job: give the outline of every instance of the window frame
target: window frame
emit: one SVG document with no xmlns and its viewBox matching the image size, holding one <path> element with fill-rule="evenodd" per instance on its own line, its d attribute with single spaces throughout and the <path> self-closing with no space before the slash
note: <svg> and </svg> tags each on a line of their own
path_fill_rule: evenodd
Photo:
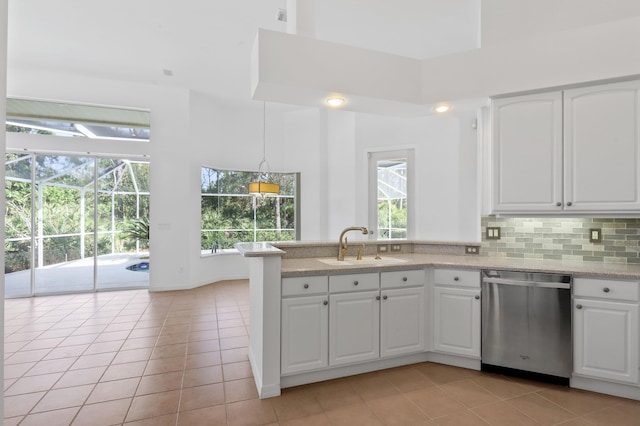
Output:
<svg viewBox="0 0 640 426">
<path fill-rule="evenodd" d="M 369 229 L 374 231 L 376 240 L 382 241 L 391 240 L 409 240 L 414 239 L 415 229 L 415 210 L 416 199 L 414 194 L 415 182 L 414 164 L 415 162 L 415 148 L 402 148 L 402 149 L 371 151 L 367 152 L 368 162 L 368 217 Z M 406 238 L 387 238 L 381 239 L 378 230 L 378 162 L 384 160 L 396 160 L 405 158 L 407 166 L 407 219 Z"/>
</svg>

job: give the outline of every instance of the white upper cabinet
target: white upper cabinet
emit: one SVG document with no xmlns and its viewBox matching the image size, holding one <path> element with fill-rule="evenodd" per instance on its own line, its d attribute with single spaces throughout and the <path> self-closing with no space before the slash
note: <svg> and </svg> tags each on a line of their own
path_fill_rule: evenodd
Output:
<svg viewBox="0 0 640 426">
<path fill-rule="evenodd" d="M 493 209 L 495 213 L 525 214 L 530 213 L 595 214 L 640 212 L 640 81 L 632 81 L 492 100 L 492 155 Z"/>
<path fill-rule="evenodd" d="M 560 211 L 562 199 L 562 96 L 561 91 L 493 100 L 492 105 L 493 175 L 494 211 L 499 212 Z"/>
<path fill-rule="evenodd" d="M 564 134 L 565 176 L 564 189 L 567 211 L 609 211 L 613 212 L 640 211 L 640 188 L 638 174 L 640 170 L 640 81 L 635 81 L 569 90 L 564 92 Z"/>
</svg>

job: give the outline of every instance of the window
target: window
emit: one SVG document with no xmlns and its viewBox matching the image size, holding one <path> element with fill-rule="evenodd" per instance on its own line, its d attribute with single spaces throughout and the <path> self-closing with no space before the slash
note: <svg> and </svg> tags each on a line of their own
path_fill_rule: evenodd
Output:
<svg viewBox="0 0 640 426">
<path fill-rule="evenodd" d="M 80 138 L 121 140 L 149 142 L 150 136 L 150 115 L 149 111 L 55 102 L 9 98 L 7 102 L 7 109 L 6 132 L 50 135 Z"/>
<path fill-rule="evenodd" d="M 220 249 L 231 249 L 236 242 L 282 241 L 299 239 L 297 232 L 299 173 L 271 173 L 269 179 L 280 184 L 280 194 L 275 196 L 255 197 L 248 194 L 248 183 L 257 179 L 257 173 L 252 172 L 224 170 L 202 167 L 201 172 L 201 251 L 208 252 Z"/>
<path fill-rule="evenodd" d="M 370 202 L 370 227 L 377 230 L 377 236 L 378 240 L 389 239 L 407 239 L 410 231 L 409 194 L 411 186 L 411 166 L 413 155 L 413 150 L 393 151 L 369 153 L 369 172 L 370 188 L 369 192 Z"/>
</svg>

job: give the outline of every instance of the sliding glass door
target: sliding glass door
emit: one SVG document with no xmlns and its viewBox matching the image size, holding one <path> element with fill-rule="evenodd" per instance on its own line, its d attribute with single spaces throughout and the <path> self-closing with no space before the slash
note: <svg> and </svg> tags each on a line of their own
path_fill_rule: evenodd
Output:
<svg viewBox="0 0 640 426">
<path fill-rule="evenodd" d="M 5 297 L 11 297 L 89 291 L 111 288 L 136 288 L 148 286 L 148 237 L 149 163 L 122 159 L 58 155 L 18 154 L 8 153 L 6 157 L 6 172 L 5 191 L 7 197 L 5 255 Z M 131 232 L 139 223 L 147 223 L 146 234 Z"/>
</svg>

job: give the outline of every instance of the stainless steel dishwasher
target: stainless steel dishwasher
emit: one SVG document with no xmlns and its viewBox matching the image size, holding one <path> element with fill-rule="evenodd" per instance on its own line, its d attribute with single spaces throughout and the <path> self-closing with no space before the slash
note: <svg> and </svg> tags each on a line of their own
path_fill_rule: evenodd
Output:
<svg viewBox="0 0 640 426">
<path fill-rule="evenodd" d="M 482 370 L 526 376 L 561 384 L 568 385 L 572 369 L 571 298 L 571 289 L 572 279 L 570 275 L 488 270 L 482 273 Z"/>
</svg>

